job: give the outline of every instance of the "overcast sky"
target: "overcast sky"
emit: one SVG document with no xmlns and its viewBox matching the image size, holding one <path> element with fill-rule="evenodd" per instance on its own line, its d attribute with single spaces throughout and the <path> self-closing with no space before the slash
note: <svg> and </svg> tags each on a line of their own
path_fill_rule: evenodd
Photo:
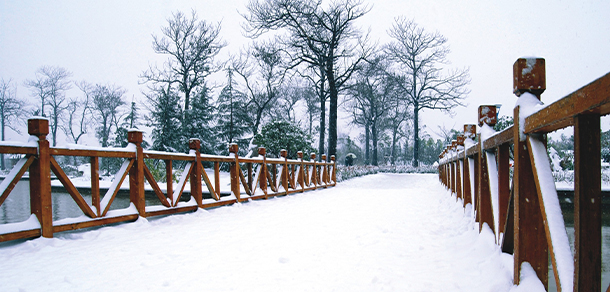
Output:
<svg viewBox="0 0 610 292">
<path fill-rule="evenodd" d="M 512 65 L 519 56 L 538 56 L 546 59 L 547 79 L 547 90 L 542 96 L 542 102 L 550 103 L 602 76 L 610 71 L 610 0 L 585 1 L 460 1 L 440 0 L 412 1 L 368 0 L 373 9 L 358 24 L 365 30 L 370 28 L 373 40 L 377 40 L 382 44 L 388 41 L 387 31 L 396 16 L 407 16 L 429 31 L 438 31 L 447 37 L 452 53 L 448 56 L 451 68 L 469 68 L 472 81 L 470 87 L 471 92 L 466 100 L 468 107 L 456 109 L 454 118 L 427 110 L 421 115 L 429 133 L 437 132 L 439 125 L 461 129 L 464 123 L 475 123 L 478 104 L 503 104 L 500 115 L 511 112 L 517 98 L 512 93 Z M 151 49 L 152 34 L 160 35 L 160 28 L 165 25 L 172 12 L 196 10 L 200 18 L 213 22 L 222 22 L 221 36 L 229 44 L 218 57 L 225 60 L 229 53 L 235 53 L 250 41 L 241 35 L 242 18 L 238 12 L 244 12 L 247 0 L 201 1 L 140 0 L 68 1 L 12 1 L 0 0 L 0 77 L 13 80 L 18 86 L 17 96 L 31 99 L 29 90 L 23 86 L 24 80 L 35 78 L 35 70 L 44 65 L 61 66 L 73 73 L 73 80 L 85 80 L 91 83 L 116 84 L 128 90 L 127 97 L 141 101 L 144 87 L 138 84 L 140 74 L 151 64 L 163 62 Z"/>
</svg>

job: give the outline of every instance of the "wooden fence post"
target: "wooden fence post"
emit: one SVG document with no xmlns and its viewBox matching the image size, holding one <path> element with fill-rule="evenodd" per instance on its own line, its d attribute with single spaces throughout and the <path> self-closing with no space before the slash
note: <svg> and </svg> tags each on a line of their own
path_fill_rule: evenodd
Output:
<svg viewBox="0 0 610 292">
<path fill-rule="evenodd" d="M 336 184 L 336 159 L 335 155 L 331 155 L 331 158 L 330 158 L 333 164 L 332 168 L 331 179 L 334 184 Z"/>
<path fill-rule="evenodd" d="M 545 231 L 545 227 L 542 216 L 532 166 L 527 143 L 527 139 L 521 139 L 520 126 L 520 107 L 515 107 L 514 112 L 514 124 L 513 128 L 514 140 L 514 173 L 513 177 L 514 187 L 514 283 L 519 285 L 520 275 L 520 269 L 523 262 L 529 262 L 546 289 L 548 289 L 548 248 Z M 545 72 L 544 59 L 518 59 L 513 66 L 514 93 L 519 96 L 526 92 L 530 92 L 539 98 L 545 87 Z"/>
<path fill-rule="evenodd" d="M 263 161 L 260 167 L 259 174 L 259 186 L 261 190 L 262 190 L 264 194 L 266 199 L 268 198 L 267 185 L 267 174 L 266 153 L 266 148 L 264 147 L 259 147 L 258 152 L 259 156 L 261 156 Z"/>
<path fill-rule="evenodd" d="M 49 121 L 44 118 L 28 119 L 28 134 L 38 137 L 38 156 L 29 167 L 30 183 L 30 201 L 31 213 L 36 215 L 41 226 L 41 233 L 42 237 L 49 238 L 53 238 L 53 216 L 52 211 L 50 158 L 49 147 L 49 141 L 45 138 L 49 131 Z"/>
<path fill-rule="evenodd" d="M 285 192 L 285 194 L 288 194 L 289 184 L 289 170 L 287 162 L 287 150 L 283 149 L 280 152 L 280 156 L 284 158 L 284 167 L 282 168 L 282 172 L 280 175 L 280 182 L 284 188 Z"/>
<path fill-rule="evenodd" d="M 202 207 L 203 202 L 202 201 L 202 168 L 200 152 L 200 147 L 201 143 L 199 139 L 193 138 L 189 140 L 189 149 L 194 150 L 196 157 L 190 176 L 191 195 L 196 201 L 198 206 Z"/>
<path fill-rule="evenodd" d="M 234 195 L 239 202 L 241 200 L 240 195 L 240 190 L 239 171 L 238 146 L 236 143 L 233 143 L 229 145 L 229 149 L 230 155 L 232 154 L 235 160 L 235 161 L 230 164 L 230 176 L 231 190 Z"/>
<path fill-rule="evenodd" d="M 574 117 L 574 196 L 575 260 L 574 291 L 601 291 L 601 260 L 602 256 L 601 247 L 602 237 L 601 226 L 601 163 L 600 128 L 600 116 L 597 112 L 592 114 L 578 115 Z"/>
<path fill-rule="evenodd" d="M 323 163 L 321 167 L 322 167 L 321 175 L 322 179 L 321 179 L 324 184 L 324 188 L 326 188 L 328 184 L 328 165 L 326 164 L 327 162 L 327 156 L 326 154 L 322 154 L 321 158 L 322 162 Z"/>
<path fill-rule="evenodd" d="M 479 164 L 480 172 L 478 178 L 479 191 L 478 196 L 479 201 L 478 208 L 478 213 L 480 214 L 479 229 L 481 230 L 484 223 L 487 223 L 491 230 L 495 232 L 495 228 L 492 202 L 490 186 L 489 170 L 488 163 L 495 163 L 495 161 L 488 161 L 487 156 L 487 152 L 483 146 L 483 140 L 481 136 L 478 142 L 479 160 Z M 478 107 L 478 114 L 479 126 L 486 125 L 492 127 L 496 124 L 496 106 L 482 105 Z"/>
<path fill-rule="evenodd" d="M 314 189 L 317 189 L 318 183 L 317 177 L 318 177 L 317 173 L 317 169 L 316 160 L 315 162 L 316 155 L 315 153 L 311 153 L 311 157 L 310 155 L 311 160 L 313 163 L 311 175 L 311 180 L 310 180 L 314 185 Z"/>
<path fill-rule="evenodd" d="M 462 159 L 460 159 L 459 155 L 459 151 L 464 149 L 464 136 L 460 134 L 457 138 L 457 142 L 456 163 L 456 186 L 457 192 L 456 197 L 458 198 L 462 198 L 462 200 L 464 200 L 463 195 L 463 180 Z"/>
<path fill-rule="evenodd" d="M 143 132 L 139 131 L 128 131 L 128 142 L 133 143 L 136 147 L 136 155 L 135 162 L 129 171 L 130 195 L 130 200 L 134 205 L 138 211 L 140 216 L 145 216 L 145 204 L 144 181 L 144 160 L 143 150 L 141 146 L 143 139 Z"/>
</svg>

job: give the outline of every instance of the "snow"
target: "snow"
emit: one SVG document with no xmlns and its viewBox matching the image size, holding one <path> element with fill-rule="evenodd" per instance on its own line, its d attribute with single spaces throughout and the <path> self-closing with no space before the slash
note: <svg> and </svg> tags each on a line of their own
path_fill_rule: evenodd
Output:
<svg viewBox="0 0 610 292">
<path fill-rule="evenodd" d="M 40 229 L 42 227 L 41 226 L 35 214 L 33 214 L 26 220 L 21 222 L 5 224 L 0 224 L 0 234 L 4 234 L 21 231 L 36 229 Z"/>
<path fill-rule="evenodd" d="M 538 111 L 544 107 L 543 103 L 534 95 L 528 92 L 523 92 L 525 93 L 521 94 L 517 100 L 515 107 L 520 106 L 519 119 L 519 125 L 520 141 L 525 141 L 526 137 L 524 133 L 525 119 L 534 113 Z"/>
<path fill-rule="evenodd" d="M 512 285 L 512 256 L 501 252 L 490 229 L 485 226 L 479 234 L 472 218 L 438 181 L 436 174 L 377 174 L 345 181 L 333 188 L 244 203 L 186 214 L 150 219 L 140 218 L 135 222 L 81 231 L 58 233 L 53 239 L 40 238 L 28 241 L 0 244 L 0 291 L 282 291 L 542 291 L 534 273 L 524 267 L 521 286 Z"/>
<path fill-rule="evenodd" d="M 572 291 L 573 283 L 574 267 L 573 256 L 571 251 L 563 217 L 555 187 L 554 179 L 552 175 L 551 168 L 543 142 L 530 136 L 529 143 L 533 155 L 541 193 L 545 211 L 548 228 L 552 243 L 553 252 L 555 256 L 560 283 L 563 291 Z"/>
<path fill-rule="evenodd" d="M 17 162 L 9 173 L 0 184 L 0 195 L 4 193 L 8 187 L 9 185 L 15 178 L 23 166 L 24 166 L 28 159 L 28 158 L 23 157 L 25 158 L 22 158 Z"/>
<path fill-rule="evenodd" d="M 122 165 L 119 171 L 116 173 L 111 185 L 110 186 L 107 191 L 100 203 L 100 208 L 102 211 L 106 210 L 112 196 L 117 188 L 119 188 L 119 182 L 124 173 L 126 172 L 130 162 L 129 160 L 125 160 Z"/>
</svg>

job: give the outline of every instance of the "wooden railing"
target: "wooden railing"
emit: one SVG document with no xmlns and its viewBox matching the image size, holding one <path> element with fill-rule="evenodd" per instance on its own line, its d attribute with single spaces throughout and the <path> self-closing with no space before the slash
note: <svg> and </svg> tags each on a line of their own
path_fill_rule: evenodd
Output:
<svg viewBox="0 0 610 292">
<path fill-rule="evenodd" d="M 53 237 L 53 233 L 134 220 L 138 218 L 194 211 L 200 208 L 209 208 L 247 201 L 336 186 L 336 168 L 335 157 L 331 156 L 331 162 L 326 162 L 326 155 L 322 155 L 322 162 L 315 162 L 316 155 L 311 153 L 311 161 L 303 160 L 303 152 L 298 152 L 298 160 L 287 159 L 287 152 L 282 150 L 279 158 L 267 158 L 265 148 L 258 148 L 259 156 L 254 158 L 238 157 L 238 147 L 235 143 L 229 146 L 229 156 L 217 156 L 199 153 L 200 141 L 194 138 L 189 141 L 190 152 L 186 154 L 152 151 L 145 151 L 141 146 L 143 139 L 142 131 L 130 131 L 127 138 L 129 143 L 126 148 L 114 148 L 74 149 L 50 147 L 46 136 L 49 132 L 48 119 L 29 119 L 28 132 L 32 137 L 27 144 L 0 143 L 0 153 L 11 154 L 20 154 L 24 156 L 0 184 L 0 204 L 1 206 L 27 170 L 29 173 L 31 216 L 25 222 L 0 224 L 0 242 L 41 236 Z M 86 201 L 56 160 L 55 156 L 74 156 L 89 157 L 91 165 L 91 204 Z M 51 200 L 51 173 L 52 171 L 85 216 L 54 221 Z M 100 158 L 116 158 L 124 160 L 105 196 L 100 196 L 99 170 Z M 144 159 L 161 160 L 165 162 L 167 186 L 165 192 L 160 188 Z M 110 207 L 127 175 L 129 179 L 130 208 L 110 211 Z M 220 182 L 220 163 L 227 164 L 230 171 L 230 190 L 222 190 Z M 145 181 L 149 184 L 161 205 L 146 206 L 145 198 Z M 173 183 L 173 161 L 182 161 L 185 166 L 177 184 Z M 214 165 L 214 182 L 211 181 L 203 166 L 203 161 Z M 190 185 L 191 201 L 185 202 L 180 199 L 188 181 Z M 210 195 L 210 199 L 203 199 L 204 187 Z"/>
<path fill-rule="evenodd" d="M 601 291 L 601 170 L 600 117 L 610 113 L 610 73 L 598 79 L 569 95 L 547 106 L 541 106 L 540 97 L 545 89 L 545 59 L 518 59 L 513 66 L 514 93 L 519 97 L 514 113 L 514 125 L 500 132 L 495 132 L 491 127 L 496 123 L 496 110 L 494 106 L 479 106 L 479 120 L 480 132 L 475 143 L 476 125 L 464 125 L 464 134 L 455 141 L 440 155 L 439 174 L 441 182 L 467 204 L 473 204 L 473 213 L 481 229 L 485 223 L 495 232 L 497 242 L 503 251 L 514 254 L 514 283 L 519 284 L 523 263 L 528 261 L 548 290 L 548 261 L 550 257 L 558 291 Z M 574 204 L 575 254 L 572 255 L 546 150 L 546 133 L 574 125 Z M 511 147 L 514 165 L 510 164 Z"/>
</svg>

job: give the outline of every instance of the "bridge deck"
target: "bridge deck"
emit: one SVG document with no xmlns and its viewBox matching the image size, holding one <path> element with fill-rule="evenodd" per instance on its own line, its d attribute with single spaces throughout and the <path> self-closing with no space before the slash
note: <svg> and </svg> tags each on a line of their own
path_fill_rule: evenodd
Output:
<svg viewBox="0 0 610 292">
<path fill-rule="evenodd" d="M 381 174 L 341 182 L 336 188 L 241 204 L 152 220 L 140 219 L 136 222 L 87 231 L 57 234 L 53 239 L 38 238 L 30 241 L 0 244 L 0 290 L 56 291 L 109 291 L 113 290 L 158 291 L 223 291 L 227 290 L 244 291 L 508 291 L 512 289 L 512 256 L 500 253 L 490 229 L 479 234 L 470 216 L 440 184 L 437 175 Z M 534 275 L 520 286 L 531 292 L 536 280 Z"/>
</svg>

